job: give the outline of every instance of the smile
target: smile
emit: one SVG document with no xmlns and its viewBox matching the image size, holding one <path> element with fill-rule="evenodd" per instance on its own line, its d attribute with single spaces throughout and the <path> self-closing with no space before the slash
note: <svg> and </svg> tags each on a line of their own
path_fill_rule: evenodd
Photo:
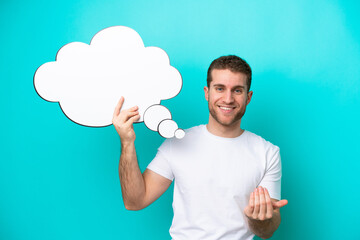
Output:
<svg viewBox="0 0 360 240">
<path fill-rule="evenodd" d="M 235 107 L 231 107 L 219 106 L 219 107 L 222 111 L 229 112 L 233 110 L 234 108 L 235 110 Z"/>
</svg>

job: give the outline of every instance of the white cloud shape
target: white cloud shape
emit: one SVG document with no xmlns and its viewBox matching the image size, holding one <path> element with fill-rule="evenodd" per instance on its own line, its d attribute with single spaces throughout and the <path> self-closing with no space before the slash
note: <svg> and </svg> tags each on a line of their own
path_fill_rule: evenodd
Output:
<svg viewBox="0 0 360 240">
<path fill-rule="evenodd" d="M 90 45 L 79 42 L 73 42 L 61 47 L 56 56 L 56 61 L 43 64 L 37 70 L 34 77 L 34 85 L 37 92 L 43 99 L 52 102 L 59 102 L 61 109 L 68 118 L 81 125 L 96 127 L 104 127 L 112 124 L 112 115 L 120 96 L 124 96 L 125 100 L 122 110 L 138 105 L 141 119 L 137 122 L 142 122 L 145 110 L 151 106 L 157 104 L 162 100 L 173 98 L 179 93 L 182 87 L 182 79 L 180 73 L 170 65 L 169 59 L 165 51 L 157 47 L 145 47 L 140 35 L 132 29 L 124 26 L 114 26 L 102 30 L 95 35 L 91 41 Z"/>
</svg>

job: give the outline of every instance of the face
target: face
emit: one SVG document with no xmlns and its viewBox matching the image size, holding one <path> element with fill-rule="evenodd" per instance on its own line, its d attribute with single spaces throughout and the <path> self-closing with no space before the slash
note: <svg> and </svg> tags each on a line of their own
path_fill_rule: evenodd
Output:
<svg viewBox="0 0 360 240">
<path fill-rule="evenodd" d="M 209 123 L 219 124 L 226 127 L 229 126 L 235 126 L 240 125 L 241 119 L 245 112 L 247 104 L 250 102 L 252 95 L 252 91 L 247 92 L 246 75 L 242 73 L 234 73 L 227 69 L 215 69 L 211 71 L 212 76 L 212 80 L 209 88 L 207 87 L 204 88 L 205 92 L 205 97 L 208 102 L 209 109 L 210 115 Z"/>
</svg>

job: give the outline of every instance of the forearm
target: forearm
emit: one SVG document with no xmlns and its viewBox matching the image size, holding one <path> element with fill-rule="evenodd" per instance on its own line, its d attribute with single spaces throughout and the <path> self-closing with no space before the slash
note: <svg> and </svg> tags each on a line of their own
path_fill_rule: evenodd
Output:
<svg viewBox="0 0 360 240">
<path fill-rule="evenodd" d="M 123 199 L 126 209 L 131 210 L 136 210 L 141 209 L 141 203 L 144 198 L 145 192 L 145 186 L 143 177 L 138 164 L 134 142 L 127 144 L 122 144 L 121 147 L 122 150 L 120 158 L 119 167 L 119 175 L 121 186 Z"/>
<path fill-rule="evenodd" d="M 281 221 L 280 213 L 279 212 L 275 212 L 274 211 L 272 219 L 262 220 L 256 220 L 248 218 L 248 223 L 251 231 L 256 235 L 264 239 L 270 238 L 279 226 Z"/>
</svg>

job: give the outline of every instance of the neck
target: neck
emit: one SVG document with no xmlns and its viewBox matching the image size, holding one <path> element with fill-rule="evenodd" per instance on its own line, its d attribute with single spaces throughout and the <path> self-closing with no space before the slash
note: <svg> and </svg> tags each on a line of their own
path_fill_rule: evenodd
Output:
<svg viewBox="0 0 360 240">
<path fill-rule="evenodd" d="M 219 123 L 214 119 L 210 117 L 209 120 L 208 124 L 206 126 L 208 131 L 213 134 L 220 137 L 229 138 L 234 138 L 240 136 L 244 131 L 244 130 L 240 128 L 241 120 L 241 119 L 233 124 L 226 126 Z"/>
</svg>

